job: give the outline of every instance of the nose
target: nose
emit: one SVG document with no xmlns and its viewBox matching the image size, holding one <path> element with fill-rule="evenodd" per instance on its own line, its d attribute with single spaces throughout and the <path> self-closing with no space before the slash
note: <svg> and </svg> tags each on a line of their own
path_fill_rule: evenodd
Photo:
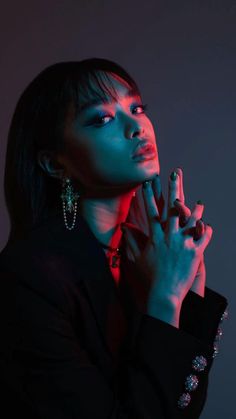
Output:
<svg viewBox="0 0 236 419">
<path fill-rule="evenodd" d="M 144 127 L 137 121 L 133 119 L 128 122 L 127 122 L 125 130 L 126 130 L 125 135 L 126 133 L 126 138 L 131 139 L 135 138 L 136 137 L 143 137 L 145 132 Z"/>
</svg>

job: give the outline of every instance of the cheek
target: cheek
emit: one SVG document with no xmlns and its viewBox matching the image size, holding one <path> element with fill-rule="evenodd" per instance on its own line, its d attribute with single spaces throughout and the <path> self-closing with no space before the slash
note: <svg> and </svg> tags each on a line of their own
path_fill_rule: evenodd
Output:
<svg viewBox="0 0 236 419">
<path fill-rule="evenodd" d="M 93 179 L 96 174 L 97 171 L 95 165 L 95 161 L 96 163 L 95 157 L 91 152 L 91 150 L 87 147 L 82 147 L 78 148 L 74 148 L 70 150 L 69 157 L 69 162 L 72 175 L 84 183 L 86 183 L 92 179 Z"/>
<path fill-rule="evenodd" d="M 150 120 L 148 120 L 147 127 L 147 132 L 148 136 L 154 140 L 155 140 L 156 145 L 157 149 L 157 153 L 158 151 L 158 147 L 157 140 L 155 132 L 153 125 Z"/>
<path fill-rule="evenodd" d="M 155 138 L 156 137 L 155 134 L 154 127 L 150 119 L 148 118 L 147 117 L 146 124 L 146 130 L 147 132 L 150 136 Z"/>
<path fill-rule="evenodd" d="M 98 181 L 103 180 L 109 177 L 109 173 L 111 173 L 111 169 L 121 161 L 124 154 L 124 149 L 122 155 L 122 148 L 119 140 L 111 139 L 109 135 L 100 136 L 96 134 L 92 136 L 83 136 L 83 139 L 71 136 L 69 140 L 67 138 L 67 144 L 64 161 L 68 170 L 71 175 L 84 183 L 90 183 L 95 179 Z M 113 145 L 111 148 L 111 141 L 113 141 Z"/>
<path fill-rule="evenodd" d="M 118 173 L 121 168 L 124 162 L 127 166 L 129 153 L 129 148 L 118 138 L 110 137 L 104 137 L 97 142 L 95 147 L 89 150 L 89 159 L 90 169 L 97 177 L 107 181 L 109 181 L 109 177 L 114 175 L 114 173 Z"/>
</svg>

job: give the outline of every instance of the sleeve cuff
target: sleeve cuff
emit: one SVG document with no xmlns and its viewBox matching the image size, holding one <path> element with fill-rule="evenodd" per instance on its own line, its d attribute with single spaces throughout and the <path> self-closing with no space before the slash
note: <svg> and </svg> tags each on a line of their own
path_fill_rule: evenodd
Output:
<svg viewBox="0 0 236 419">
<path fill-rule="evenodd" d="M 226 298 L 215 291 L 205 286 L 205 296 L 203 297 L 190 290 L 186 296 L 183 302 L 180 315 L 180 329 L 184 331 L 211 346 L 213 346 L 218 332 L 218 328 L 223 319 L 227 317 L 226 309 L 228 302 Z"/>
<path fill-rule="evenodd" d="M 149 377 L 155 388 L 159 389 L 165 401 L 165 405 L 169 408 L 172 413 L 170 417 L 179 417 L 178 413 L 188 405 L 188 417 L 198 417 L 194 410 L 199 411 L 199 406 L 204 403 L 207 385 L 208 375 L 212 364 L 213 348 L 202 341 L 184 331 L 151 316 L 144 314 L 141 320 L 136 338 L 134 358 L 136 359 L 136 365 L 139 365 L 139 370 L 145 371 Z M 192 393 L 192 389 L 188 385 L 197 385 L 197 390 Z M 184 400 L 187 394 L 189 400 Z"/>
</svg>

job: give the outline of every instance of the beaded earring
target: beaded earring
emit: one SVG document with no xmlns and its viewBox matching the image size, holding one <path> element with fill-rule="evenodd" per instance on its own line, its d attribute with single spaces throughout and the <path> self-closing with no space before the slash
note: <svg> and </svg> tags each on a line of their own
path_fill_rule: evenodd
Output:
<svg viewBox="0 0 236 419">
<path fill-rule="evenodd" d="M 64 177 L 62 180 L 62 192 L 60 196 L 62 200 L 63 209 L 63 213 L 65 226 L 68 230 L 72 230 L 75 226 L 76 217 L 77 213 L 77 201 L 80 196 L 80 194 L 76 192 L 74 192 L 72 184 L 70 178 Z M 71 226 L 68 225 L 67 216 L 67 212 L 72 213 L 74 210 L 73 219 Z"/>
</svg>

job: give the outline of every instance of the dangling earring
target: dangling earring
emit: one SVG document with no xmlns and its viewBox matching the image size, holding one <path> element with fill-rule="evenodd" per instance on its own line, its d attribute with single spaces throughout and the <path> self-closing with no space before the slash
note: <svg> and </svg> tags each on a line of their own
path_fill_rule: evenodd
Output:
<svg viewBox="0 0 236 419">
<path fill-rule="evenodd" d="M 65 225 L 68 230 L 72 230 L 74 228 L 77 212 L 77 201 L 80 196 L 79 193 L 74 193 L 73 188 L 70 178 L 66 177 L 62 179 L 62 192 L 60 196 L 62 200 L 63 206 L 63 211 L 64 221 Z M 67 210 L 71 214 L 73 210 L 74 211 L 72 224 L 69 228 L 67 220 L 67 213 L 66 215 Z"/>
<path fill-rule="evenodd" d="M 136 191 L 134 191 L 132 197 L 135 197 L 136 195 Z"/>
</svg>

